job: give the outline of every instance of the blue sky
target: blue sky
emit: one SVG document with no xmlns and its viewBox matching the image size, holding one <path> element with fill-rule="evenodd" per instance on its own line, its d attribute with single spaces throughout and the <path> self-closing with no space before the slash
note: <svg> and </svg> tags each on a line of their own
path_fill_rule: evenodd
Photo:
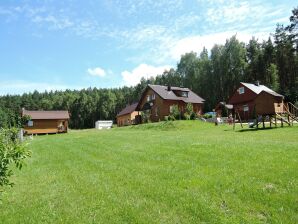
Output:
<svg viewBox="0 0 298 224">
<path fill-rule="evenodd" d="M 176 66 L 181 54 L 192 51 L 200 52 L 205 45 L 209 49 L 216 43 L 223 44 L 227 38 L 237 33 L 238 39 L 247 42 L 253 35 L 260 40 L 265 39 L 274 31 L 277 23 L 286 24 L 293 8 L 298 5 L 296 1 L 285 0 L 281 1 L 256 0 L 246 1 L 224 0 L 102 0 L 95 1 L 57 0 L 41 0 L 37 1 L 23 0 L 0 0 L 0 95 L 7 94 L 19 94 L 37 89 L 39 91 L 61 89 L 78 89 L 90 87 L 117 87 L 125 85 L 135 85 L 142 77 L 148 77 L 160 74 L 166 69 Z"/>
</svg>

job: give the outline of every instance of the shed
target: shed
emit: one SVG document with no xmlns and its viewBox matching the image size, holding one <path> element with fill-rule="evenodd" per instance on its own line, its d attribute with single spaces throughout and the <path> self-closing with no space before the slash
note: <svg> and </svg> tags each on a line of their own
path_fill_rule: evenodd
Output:
<svg viewBox="0 0 298 224">
<path fill-rule="evenodd" d="M 138 104 L 139 103 L 133 103 L 135 104 L 128 105 L 121 111 L 117 114 L 117 124 L 120 128 L 120 126 L 124 126 L 129 125 L 136 124 L 136 116 L 139 114 L 137 110 L 136 112 L 136 108 Z"/>
</svg>

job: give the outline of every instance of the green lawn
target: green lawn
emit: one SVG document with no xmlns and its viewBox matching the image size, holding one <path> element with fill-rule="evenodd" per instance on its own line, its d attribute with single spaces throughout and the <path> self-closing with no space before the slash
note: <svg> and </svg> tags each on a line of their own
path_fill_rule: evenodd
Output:
<svg viewBox="0 0 298 224">
<path fill-rule="evenodd" d="M 180 122 L 152 124 L 101 131 L 97 130 L 72 131 L 68 134 L 41 136 L 37 137 L 29 144 L 33 154 L 22 171 L 16 171 L 13 181 L 16 185 L 7 191 L 0 206 L 0 223 L 153 223 L 294 223 L 298 223 L 298 126 L 254 131 L 247 129 L 241 132 L 239 126 L 234 132 L 231 126 L 216 126 L 196 121 L 178 121 Z"/>
</svg>

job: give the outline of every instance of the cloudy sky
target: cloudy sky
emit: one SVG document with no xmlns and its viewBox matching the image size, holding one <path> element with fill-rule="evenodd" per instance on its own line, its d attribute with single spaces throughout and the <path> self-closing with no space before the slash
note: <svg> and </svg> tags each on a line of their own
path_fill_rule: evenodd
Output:
<svg viewBox="0 0 298 224">
<path fill-rule="evenodd" d="M 286 24 L 293 8 L 297 6 L 297 2 L 292 0 L 249 0 L 245 1 L 227 0 L 86 0 L 41 0 L 37 1 L 25 0 L 0 0 L 0 95 L 7 94 L 17 94 L 36 90 L 41 91 L 59 89 L 78 89 L 90 87 L 117 87 L 125 85 L 136 85 L 142 76 L 147 77 L 161 73 L 166 69 L 176 66 L 181 54 L 192 51 L 200 52 L 204 45 L 209 49 L 216 43 L 222 44 L 228 38 L 236 33 L 239 40 L 247 42 L 253 35 L 260 40 L 268 38 L 274 31 L 277 23 Z"/>
</svg>

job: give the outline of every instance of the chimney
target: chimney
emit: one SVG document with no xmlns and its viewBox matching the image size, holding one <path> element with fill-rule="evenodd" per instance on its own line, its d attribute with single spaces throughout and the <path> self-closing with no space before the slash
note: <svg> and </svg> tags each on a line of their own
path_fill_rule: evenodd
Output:
<svg viewBox="0 0 298 224">
<path fill-rule="evenodd" d="M 259 86 L 260 85 L 260 81 L 258 79 L 255 83 L 256 86 Z"/>
<path fill-rule="evenodd" d="M 167 91 L 171 91 L 171 86 L 169 84 L 167 87 Z"/>
</svg>

